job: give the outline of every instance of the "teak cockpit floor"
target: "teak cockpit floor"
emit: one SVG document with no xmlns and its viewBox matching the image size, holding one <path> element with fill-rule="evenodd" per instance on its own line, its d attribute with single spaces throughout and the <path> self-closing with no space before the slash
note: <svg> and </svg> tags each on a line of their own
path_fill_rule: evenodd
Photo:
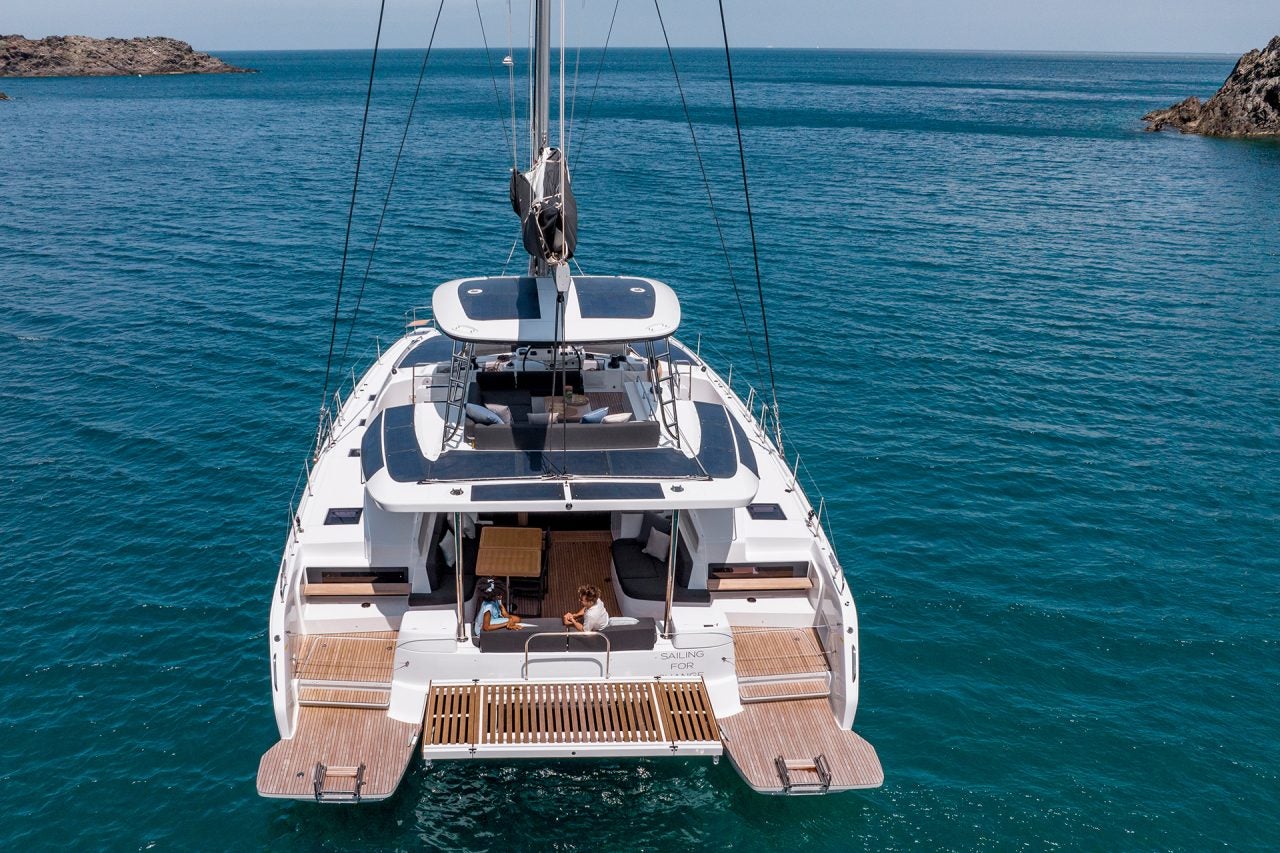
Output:
<svg viewBox="0 0 1280 853">
<path fill-rule="evenodd" d="M 256 787 L 262 796 L 309 799 L 315 796 L 315 771 L 318 763 L 330 768 L 365 765 L 364 784 L 360 792 L 360 800 L 377 800 L 386 798 L 394 792 L 413 754 L 420 726 L 391 719 L 383 709 L 301 707 L 294 738 L 280 741 L 261 757 Z"/>
<path fill-rule="evenodd" d="M 816 630 L 812 628 L 788 629 L 775 628 L 733 627 L 732 631 L 737 675 L 741 678 L 766 677 L 784 677 L 828 672 L 830 667 Z"/>
<path fill-rule="evenodd" d="M 295 656 L 295 675 L 298 679 L 349 682 L 364 682 L 386 684 L 391 682 L 397 632 L 367 632 L 347 634 L 314 634 L 298 636 L 299 643 Z"/>
<path fill-rule="evenodd" d="M 820 755 L 824 756 L 831 773 L 830 791 L 877 787 L 883 783 L 883 771 L 874 748 L 856 733 L 838 727 L 827 699 L 817 698 L 744 705 L 740 713 L 719 720 L 726 751 L 744 779 L 754 790 L 766 793 L 786 793 L 777 768 L 776 760 L 809 762 Z M 798 770 L 792 780 L 797 783 L 792 793 L 812 791 L 818 780 L 816 773 Z"/>
<path fill-rule="evenodd" d="M 612 540 L 609 531 L 551 531 L 548 558 L 548 591 L 542 607 L 543 617 L 558 618 L 566 612 L 576 612 L 581 606 L 576 591 L 579 585 L 590 584 L 599 588 L 607 611 L 614 616 L 621 615 L 610 578 L 612 559 L 610 544 Z"/>
</svg>

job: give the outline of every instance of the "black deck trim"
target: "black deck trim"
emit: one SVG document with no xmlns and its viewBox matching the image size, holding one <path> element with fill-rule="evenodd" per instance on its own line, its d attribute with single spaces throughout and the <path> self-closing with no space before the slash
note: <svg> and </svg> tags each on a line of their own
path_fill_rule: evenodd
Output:
<svg viewBox="0 0 1280 853">
<path fill-rule="evenodd" d="M 732 427 L 736 443 L 739 461 L 759 478 L 759 472 L 754 450 L 746 433 L 738 419 L 730 416 L 729 420 Z"/>
<path fill-rule="evenodd" d="M 433 336 L 417 345 L 407 352 L 397 364 L 397 368 L 404 368 L 427 364 L 450 362 L 453 353 L 454 341 L 441 333 Z"/>
<path fill-rule="evenodd" d="M 736 474 L 738 466 L 738 456 L 728 414 L 722 405 L 708 402 L 694 402 L 699 419 L 701 438 L 697 458 L 708 475 L 714 478 L 729 478 Z"/>
<path fill-rule="evenodd" d="M 384 465 L 382 434 L 382 413 L 379 413 L 367 427 L 361 442 L 361 461 L 363 476 L 366 481 L 380 471 Z"/>
</svg>

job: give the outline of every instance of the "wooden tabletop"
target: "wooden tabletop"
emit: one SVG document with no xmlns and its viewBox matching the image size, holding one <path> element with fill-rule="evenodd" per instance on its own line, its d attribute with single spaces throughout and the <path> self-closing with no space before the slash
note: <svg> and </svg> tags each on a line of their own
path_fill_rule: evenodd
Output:
<svg viewBox="0 0 1280 853">
<path fill-rule="evenodd" d="M 579 421 L 581 417 L 591 411 L 591 405 L 589 399 L 584 395 L 576 395 L 574 403 L 566 405 L 563 396 L 551 396 L 543 398 L 545 413 L 558 413 L 567 421 Z"/>
<path fill-rule="evenodd" d="M 543 535 L 541 528 L 533 527 L 508 527 L 488 525 L 481 527 L 480 548 L 529 548 L 541 551 Z"/>
<path fill-rule="evenodd" d="M 476 563 L 476 571 L 478 575 L 514 577 L 537 577 L 541 574 L 542 554 L 542 529 L 532 527 L 505 527 L 487 526 L 482 528 Z"/>
</svg>

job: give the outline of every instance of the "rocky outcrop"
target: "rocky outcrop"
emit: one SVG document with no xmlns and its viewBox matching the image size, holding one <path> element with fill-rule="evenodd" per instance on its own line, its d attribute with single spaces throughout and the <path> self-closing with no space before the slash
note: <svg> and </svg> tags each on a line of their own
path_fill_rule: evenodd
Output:
<svg viewBox="0 0 1280 853">
<path fill-rule="evenodd" d="M 1275 36 L 1263 50 L 1252 50 L 1240 58 L 1232 72 L 1216 94 L 1204 103 L 1194 96 L 1166 109 L 1149 112 L 1142 118 L 1149 123 L 1147 130 L 1152 131 L 1174 128 L 1186 133 L 1228 137 L 1267 136 L 1280 135 L 1280 36 Z"/>
<path fill-rule="evenodd" d="M 84 36 L 53 36 L 33 41 L 18 35 L 0 35 L 0 77 L 94 76 L 229 73 L 245 72 L 251 70 L 232 66 L 208 54 L 195 51 L 189 43 L 166 37 L 151 37 L 128 39 L 111 38 L 97 39 Z"/>
</svg>

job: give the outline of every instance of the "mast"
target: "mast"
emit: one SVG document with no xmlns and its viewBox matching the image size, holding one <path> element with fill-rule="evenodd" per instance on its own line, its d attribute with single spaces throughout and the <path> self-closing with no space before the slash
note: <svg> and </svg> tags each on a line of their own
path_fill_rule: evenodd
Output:
<svg viewBox="0 0 1280 853">
<path fill-rule="evenodd" d="M 550 146 L 551 24 L 551 0 L 534 0 L 534 52 L 531 60 L 530 123 L 531 160 L 528 172 L 511 171 L 510 196 L 513 209 L 520 218 L 523 244 L 530 257 L 529 274 L 538 277 L 554 276 L 559 293 L 567 292 L 570 282 L 568 264 L 576 246 L 577 212 L 570 184 L 569 170 L 562 149 Z"/>
<path fill-rule="evenodd" d="M 550 0 L 535 0 L 535 34 L 531 73 L 533 77 L 533 103 L 531 107 L 531 126 L 530 169 L 534 168 L 549 140 L 550 110 Z"/>
</svg>

